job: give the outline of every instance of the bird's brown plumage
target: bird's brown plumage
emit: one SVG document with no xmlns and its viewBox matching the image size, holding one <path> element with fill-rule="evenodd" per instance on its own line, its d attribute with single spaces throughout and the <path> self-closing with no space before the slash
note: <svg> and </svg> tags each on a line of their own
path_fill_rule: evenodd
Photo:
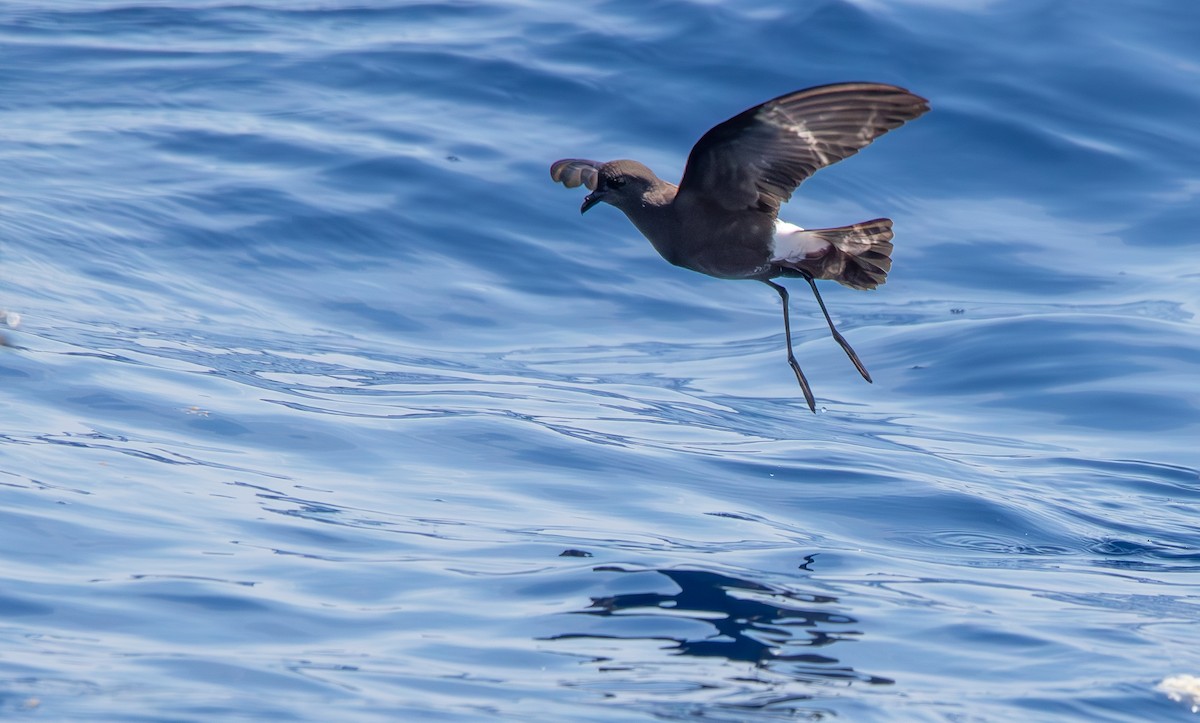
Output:
<svg viewBox="0 0 1200 723">
<path fill-rule="evenodd" d="M 679 196 L 701 195 L 730 210 L 758 208 L 767 213 L 777 212 L 780 205 L 788 200 L 796 188 L 816 171 L 853 155 L 878 137 L 929 110 L 927 100 L 898 87 L 873 83 L 845 83 L 815 87 L 779 96 L 742 113 L 710 129 L 692 148 L 680 186 Z"/>
<path fill-rule="evenodd" d="M 852 288 L 868 290 L 884 283 L 891 267 L 892 223 L 884 218 L 842 227 L 807 231 L 778 221 L 778 210 L 802 182 L 818 170 L 853 155 L 880 136 L 929 110 L 928 101 L 896 86 L 873 83 L 840 83 L 791 92 L 749 109 L 711 128 L 693 147 L 679 186 L 660 179 L 642 163 L 625 159 L 603 163 L 569 157 L 551 165 L 551 178 L 571 189 L 583 185 L 591 191 L 580 208 L 583 213 L 603 200 L 621 210 L 668 262 L 715 277 L 759 280 L 773 287 L 783 299 L 788 358 L 812 411 L 816 401 L 792 352 L 786 288 L 769 280 L 781 276 L 801 276 L 809 282 L 833 335 L 867 382 L 872 380 L 856 354 L 835 327 L 818 292 L 814 279 L 830 279 Z"/>
</svg>

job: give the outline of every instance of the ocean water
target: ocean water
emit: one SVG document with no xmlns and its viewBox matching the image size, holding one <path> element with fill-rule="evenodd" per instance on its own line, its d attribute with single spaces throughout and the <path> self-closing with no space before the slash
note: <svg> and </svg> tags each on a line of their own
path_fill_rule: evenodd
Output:
<svg viewBox="0 0 1200 723">
<path fill-rule="evenodd" d="M 1161 682 L 1200 671 L 1200 5 L 1176 0 L 844 0 L 399 2 L 14 0 L 0 6 L 0 392 L 0 718 L 123 721 L 1195 720 L 1189 697 L 1173 701 Z M 866 385 L 833 342 L 804 284 L 791 283 L 796 351 L 819 401 L 810 415 L 786 363 L 778 298 L 763 285 L 711 279 L 667 265 L 614 208 L 577 213 L 582 194 L 551 183 L 547 166 L 558 157 L 636 158 L 677 179 L 692 143 L 711 125 L 781 92 L 845 79 L 897 83 L 930 99 L 932 112 L 805 183 L 782 216 L 810 228 L 888 216 L 896 221 L 895 265 L 887 285 L 872 293 L 822 285 L 831 312 L 876 379 Z"/>
</svg>

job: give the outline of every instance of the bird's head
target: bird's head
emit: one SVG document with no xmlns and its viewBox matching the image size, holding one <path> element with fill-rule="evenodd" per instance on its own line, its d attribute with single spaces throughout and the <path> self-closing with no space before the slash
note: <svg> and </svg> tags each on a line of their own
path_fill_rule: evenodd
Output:
<svg viewBox="0 0 1200 723">
<path fill-rule="evenodd" d="M 642 164 L 631 160 L 618 160 L 602 164 L 596 170 L 596 180 L 593 192 L 586 197 L 581 207 L 581 213 L 585 213 L 601 201 L 608 203 L 623 211 L 634 209 L 644 205 L 648 194 L 661 182 L 651 170 Z"/>
</svg>

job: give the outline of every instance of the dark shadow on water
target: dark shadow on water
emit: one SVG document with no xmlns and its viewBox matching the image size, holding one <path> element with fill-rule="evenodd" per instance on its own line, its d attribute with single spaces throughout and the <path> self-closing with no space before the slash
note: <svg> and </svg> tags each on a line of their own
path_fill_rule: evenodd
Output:
<svg viewBox="0 0 1200 723">
<path fill-rule="evenodd" d="M 711 571 L 668 569 L 650 571 L 607 566 L 594 568 L 596 573 L 646 576 L 647 586 L 657 588 L 593 598 L 586 608 L 570 614 L 605 619 L 601 625 L 588 631 L 556 635 L 544 640 L 604 642 L 606 656 L 593 658 L 606 671 L 633 673 L 650 678 L 663 661 L 622 660 L 625 650 L 614 642 L 662 641 L 668 644 L 662 648 L 672 655 L 703 659 L 711 665 L 695 667 L 693 673 L 706 668 L 711 676 L 712 665 L 749 663 L 758 672 L 748 675 L 743 665 L 731 665 L 722 681 L 709 677 L 703 685 L 726 691 L 718 705 L 731 708 L 786 708 L 794 701 L 826 696 L 829 686 L 840 688 L 854 684 L 891 685 L 896 681 L 855 670 L 832 655 L 835 645 L 862 638 L 856 619 L 843 613 L 838 598 L 826 595 L 801 593 Z M 645 649 L 631 644 L 627 651 L 630 656 L 645 655 Z M 664 592 L 660 576 L 670 581 L 677 590 Z M 614 584 L 625 588 L 636 579 L 630 576 Z M 794 683 L 810 684 L 799 691 Z"/>
</svg>

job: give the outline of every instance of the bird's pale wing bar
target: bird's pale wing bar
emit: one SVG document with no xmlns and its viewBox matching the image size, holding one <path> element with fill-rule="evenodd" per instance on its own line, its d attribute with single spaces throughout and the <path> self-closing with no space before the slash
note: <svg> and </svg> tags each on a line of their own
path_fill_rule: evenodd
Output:
<svg viewBox="0 0 1200 723">
<path fill-rule="evenodd" d="M 801 182 L 819 169 L 853 155 L 881 135 L 925 113 L 929 108 L 927 100 L 892 85 L 872 83 L 840 83 L 793 92 L 756 106 L 710 129 L 692 149 L 680 188 L 680 198 L 691 193 L 732 210 L 767 207 L 777 210 Z"/>
</svg>

